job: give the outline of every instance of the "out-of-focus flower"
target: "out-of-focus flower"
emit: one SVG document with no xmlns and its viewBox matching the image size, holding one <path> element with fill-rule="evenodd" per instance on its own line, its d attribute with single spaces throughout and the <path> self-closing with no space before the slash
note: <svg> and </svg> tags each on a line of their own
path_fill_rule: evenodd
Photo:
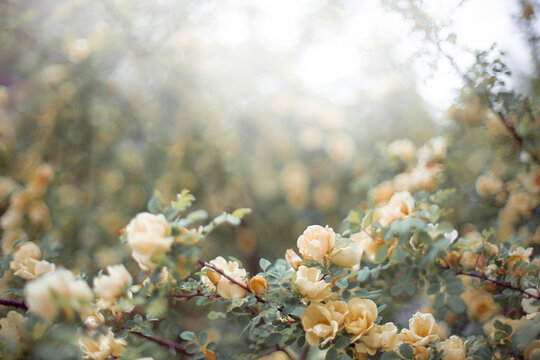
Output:
<svg viewBox="0 0 540 360">
<path fill-rule="evenodd" d="M 94 293 L 99 297 L 98 304 L 101 307 L 110 309 L 114 311 L 112 307 L 118 299 L 122 297 L 128 290 L 132 283 L 132 277 L 123 264 L 122 265 L 108 266 L 107 269 L 108 275 L 104 275 L 102 274 L 94 279 L 93 284 Z"/>
<path fill-rule="evenodd" d="M 74 319 L 74 311 L 84 311 L 93 298 L 93 293 L 84 280 L 80 279 L 76 279 L 71 271 L 60 268 L 46 274 L 34 280 L 27 283 L 24 289 L 25 297 L 25 301 L 31 312 L 43 318 L 51 321 L 55 319 L 61 311 L 68 320 Z"/>
<path fill-rule="evenodd" d="M 340 301 L 332 301 L 323 305 L 319 303 L 313 303 L 305 309 L 301 317 L 301 320 L 303 328 L 306 333 L 306 339 L 309 344 L 313 346 L 318 346 L 319 339 L 323 339 L 322 346 L 334 339 L 338 332 L 343 326 L 344 319 L 348 312 L 347 303 Z"/>
<path fill-rule="evenodd" d="M 454 335 L 448 339 L 443 342 L 437 344 L 437 351 L 443 351 L 442 360 L 464 360 L 466 356 L 466 350 L 464 345 L 461 339 Z"/>
<path fill-rule="evenodd" d="M 503 183 L 499 178 L 492 173 L 488 173 L 478 177 L 475 183 L 475 187 L 478 194 L 483 195 L 493 195 L 497 193 L 502 189 Z"/>
<path fill-rule="evenodd" d="M 335 234 L 332 228 L 327 226 L 323 228 L 322 226 L 316 225 L 312 225 L 307 228 L 297 241 L 297 245 L 303 258 L 306 259 L 321 261 L 331 250 L 335 243 Z"/>
<path fill-rule="evenodd" d="M 406 162 L 410 162 L 414 159 L 415 155 L 415 150 L 416 152 L 415 145 L 408 139 L 398 139 L 391 142 L 388 146 L 388 152 L 392 155 L 401 159 Z"/>
<path fill-rule="evenodd" d="M 321 271 L 316 268 L 311 268 L 304 266 L 300 266 L 296 274 L 296 283 L 299 293 L 307 299 L 311 301 L 320 302 L 326 300 L 332 293 L 331 288 L 331 284 L 324 281 Z"/>
<path fill-rule="evenodd" d="M 402 219 L 410 216 L 414 208 L 414 199 L 411 194 L 407 190 L 402 192 L 398 192 L 393 195 L 387 205 L 384 206 L 377 209 L 374 214 L 374 220 L 380 222 L 382 226 L 387 226 L 396 220 Z"/>
<path fill-rule="evenodd" d="M 475 320 L 480 323 L 484 323 L 496 314 L 499 310 L 499 306 L 494 302 L 493 297 L 491 293 L 478 289 L 469 287 L 460 295 L 467 305 L 467 313 L 470 318 Z"/>
<path fill-rule="evenodd" d="M 55 265 L 41 259 L 41 252 L 38 246 L 32 242 L 24 242 L 13 255 L 13 259 L 10 263 L 10 267 L 14 272 L 15 275 L 27 280 L 32 280 L 40 275 L 55 270 Z"/>
<path fill-rule="evenodd" d="M 15 311 L 9 311 L 5 318 L 0 319 L 0 337 L 5 341 L 18 341 L 25 337 L 27 331 L 27 327 L 24 316 L 19 313 Z"/>
<path fill-rule="evenodd" d="M 351 298 L 347 304 L 348 312 L 345 318 L 345 328 L 348 333 L 355 335 L 352 340 L 354 342 L 360 338 L 369 331 L 371 330 L 378 315 L 377 305 L 371 299 L 355 298 Z"/>
<path fill-rule="evenodd" d="M 417 312 L 409 321 L 409 329 L 403 329 L 400 335 L 401 339 L 405 342 L 416 347 L 419 346 L 424 346 L 435 341 L 439 340 L 437 324 L 433 315 Z"/>
<path fill-rule="evenodd" d="M 137 215 L 126 227 L 127 241 L 132 250 L 132 255 L 142 269 L 148 271 L 153 270 L 156 266 L 155 259 L 165 254 L 171 247 L 174 240 L 171 234 L 171 228 L 165 217 L 161 214 L 154 215 L 149 213 L 144 212 Z"/>
<path fill-rule="evenodd" d="M 207 267 L 203 267 L 202 271 L 207 270 L 205 275 L 201 275 L 201 280 L 212 290 L 217 292 L 221 296 L 227 299 L 239 299 L 245 297 L 247 293 L 246 289 L 231 282 L 230 280 L 211 269 Z M 240 268 L 238 263 L 234 261 L 227 261 L 222 257 L 220 256 L 208 263 L 213 266 L 225 274 L 239 283 L 244 284 L 247 288 L 247 275 L 245 269 Z"/>
<path fill-rule="evenodd" d="M 106 334 L 101 334 L 96 337 L 92 336 L 86 336 L 79 338 L 79 345 L 85 359 L 100 360 L 104 360 L 110 357 L 120 357 L 125 350 L 125 346 L 127 345 L 126 341 L 122 339 L 116 339 L 109 328 Z"/>
</svg>

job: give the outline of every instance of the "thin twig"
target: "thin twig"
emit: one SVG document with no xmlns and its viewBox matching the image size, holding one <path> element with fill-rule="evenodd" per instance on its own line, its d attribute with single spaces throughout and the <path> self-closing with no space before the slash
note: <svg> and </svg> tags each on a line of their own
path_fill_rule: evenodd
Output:
<svg viewBox="0 0 540 360">
<path fill-rule="evenodd" d="M 28 306 L 23 302 L 9 299 L 0 299 L 0 305 L 9 306 L 26 310 L 28 310 Z"/>
<path fill-rule="evenodd" d="M 154 336 L 149 336 L 145 335 L 140 332 L 136 331 L 132 331 L 130 330 L 129 332 L 134 335 L 141 337 L 154 342 L 162 346 L 169 348 L 169 349 L 175 356 L 176 352 L 180 352 L 184 354 L 189 355 L 183 345 L 177 343 L 160 337 Z"/>
<path fill-rule="evenodd" d="M 463 275 L 478 278 L 486 281 L 501 287 L 507 288 L 521 293 L 527 298 L 534 298 L 540 301 L 540 296 L 532 294 L 522 289 L 507 283 L 495 280 L 489 279 L 486 275 L 482 274 L 477 274 L 465 272 L 460 270 L 452 269 L 455 273 L 457 275 Z M 443 266 L 442 269 L 451 269 L 451 268 L 447 266 Z"/>
<path fill-rule="evenodd" d="M 248 292 L 254 295 L 257 301 L 258 302 L 262 303 L 266 303 L 267 301 L 263 299 L 259 296 L 256 294 L 254 294 L 248 286 L 234 279 L 228 275 L 226 274 L 221 270 L 212 265 L 199 260 L 198 262 L 201 266 L 210 268 L 218 273 L 223 276 L 234 284 L 244 289 Z"/>
</svg>

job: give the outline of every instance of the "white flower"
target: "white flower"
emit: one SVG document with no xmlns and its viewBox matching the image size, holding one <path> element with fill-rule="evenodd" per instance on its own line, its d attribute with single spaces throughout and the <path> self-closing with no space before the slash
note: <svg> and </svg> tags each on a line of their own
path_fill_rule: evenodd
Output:
<svg viewBox="0 0 540 360">
<path fill-rule="evenodd" d="M 155 215 L 144 212 L 137 215 L 126 227 L 127 241 L 132 250 L 132 255 L 142 269 L 148 271 L 153 270 L 157 264 L 153 261 L 157 258 L 164 255 L 171 247 L 174 239 L 171 235 L 171 228 L 165 217 L 161 214 Z"/>
<path fill-rule="evenodd" d="M 61 268 L 46 274 L 41 277 L 27 283 L 24 289 L 26 303 L 30 311 L 43 318 L 51 321 L 56 318 L 61 310 L 68 320 L 72 320 L 74 316 L 74 311 L 84 311 L 93 298 L 93 294 L 85 281 L 81 279 L 76 279 L 71 271 Z"/>
<path fill-rule="evenodd" d="M 100 298 L 98 304 L 101 308 L 109 308 L 121 297 L 127 292 L 132 283 L 132 277 L 124 266 L 124 265 L 107 266 L 107 271 L 109 275 L 104 275 L 102 274 L 94 279 L 93 284 L 93 288 L 96 295 Z"/>
</svg>

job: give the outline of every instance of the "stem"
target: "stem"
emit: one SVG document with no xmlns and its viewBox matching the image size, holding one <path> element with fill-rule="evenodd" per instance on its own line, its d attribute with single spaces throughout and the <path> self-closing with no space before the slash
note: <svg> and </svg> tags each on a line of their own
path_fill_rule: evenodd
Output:
<svg viewBox="0 0 540 360">
<path fill-rule="evenodd" d="M 495 280 L 489 279 L 486 275 L 482 274 L 476 274 L 452 269 L 455 273 L 457 275 L 463 275 L 478 278 L 486 281 L 490 283 L 522 293 L 526 298 L 534 298 L 540 301 L 540 296 L 532 294 L 522 289 L 507 283 Z M 442 269 L 451 269 L 451 268 L 447 266 L 443 266 Z"/>
<path fill-rule="evenodd" d="M 9 299 L 0 299 L 0 305 L 9 306 L 21 309 L 28 310 L 28 306 L 23 302 Z"/>
<path fill-rule="evenodd" d="M 167 294 L 166 297 L 170 298 L 174 298 L 186 300 L 186 301 L 196 297 L 207 297 L 210 299 L 221 297 L 217 294 L 205 294 L 199 290 L 195 293 L 191 294 Z"/>
<path fill-rule="evenodd" d="M 259 296 L 258 295 L 253 293 L 249 287 L 245 284 L 239 282 L 226 274 L 221 270 L 210 264 L 203 262 L 199 260 L 198 262 L 201 266 L 210 268 L 218 273 L 223 276 L 234 284 L 244 289 L 248 292 L 254 295 L 257 301 L 258 302 L 262 303 L 266 303 L 267 301 L 263 299 Z"/>
<path fill-rule="evenodd" d="M 303 349 L 300 355 L 300 360 L 306 360 L 307 358 L 308 352 L 309 354 L 310 346 L 308 345 L 306 345 Z"/>
<path fill-rule="evenodd" d="M 172 354 L 175 355 L 177 351 L 187 355 L 189 355 L 183 346 L 179 344 L 172 341 L 155 336 L 148 336 L 141 333 L 137 331 L 129 331 L 130 333 L 154 342 L 162 346 L 168 347 Z"/>
</svg>

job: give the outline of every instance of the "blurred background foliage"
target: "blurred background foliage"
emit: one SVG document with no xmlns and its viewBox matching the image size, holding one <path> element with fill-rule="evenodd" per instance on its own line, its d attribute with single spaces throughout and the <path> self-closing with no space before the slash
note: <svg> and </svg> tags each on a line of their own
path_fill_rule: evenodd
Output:
<svg viewBox="0 0 540 360">
<path fill-rule="evenodd" d="M 331 37 L 345 26 L 351 2 L 303 1 L 299 32 L 275 38 L 290 42 L 285 47 L 261 38 L 257 26 L 266 19 L 259 3 L 231 1 L 162 1 L 146 2 L 122 0 L 19 1 L 5 0 L 0 2 L 0 168 L 2 177 L 0 212 L 7 212 L 10 193 L 39 177 L 39 164 L 49 164 L 55 172 L 42 203 L 37 197 L 33 219 L 29 216 L 27 236 L 37 239 L 47 234 L 63 245 L 62 263 L 69 268 L 84 267 L 89 274 L 128 259 L 117 233 L 137 213 L 143 210 L 156 188 L 169 200 L 186 187 L 197 196 L 197 207 L 209 210 L 210 216 L 242 206 L 255 210 L 238 229 L 220 229 L 208 245 L 205 257 L 230 254 L 244 260 L 248 269 L 255 269 L 259 257 L 276 258 L 294 244 L 299 234 L 310 224 L 328 224 L 337 229 L 349 210 L 371 201 L 368 190 L 379 182 L 406 170 L 407 164 L 388 157 L 384 144 L 396 139 L 409 138 L 419 147 L 435 135 L 444 134 L 452 145 L 444 165 L 447 170 L 440 186 L 458 188 L 451 217 L 457 227 L 472 222 L 487 227 L 495 225 L 503 200 L 479 197 L 474 190 L 476 178 L 495 165 L 503 178 L 514 173 L 521 165 L 506 161 L 518 157 L 524 146 L 517 146 L 494 116 L 493 104 L 499 103 L 527 137 L 526 144 L 534 154 L 538 133 L 538 36 L 535 30 L 537 5 L 516 0 L 517 14 L 508 14 L 519 25 L 536 67 L 532 72 L 518 74 L 511 85 L 520 91 L 502 94 L 508 76 L 503 57 L 495 48 L 483 52 L 467 49 L 473 66 L 456 70 L 464 77 L 462 95 L 445 114 L 438 114 L 419 92 L 418 63 L 435 68 L 439 59 L 448 60 L 444 50 L 457 48 L 452 34 L 439 38 L 445 27 L 437 28 L 420 1 L 382 1 L 379 5 L 388 16 L 399 16 L 420 45 L 404 56 L 395 37 L 370 33 L 362 47 L 362 82 L 355 87 L 354 95 L 345 102 L 314 92 L 293 69 L 315 41 Z M 241 35 L 227 37 L 222 23 L 243 24 Z M 278 15 L 289 9 L 276 9 Z"/>
<path fill-rule="evenodd" d="M 539 218 L 540 171 L 538 166 L 540 129 L 538 4 L 523 0 L 514 0 L 514 13 L 508 13 L 527 49 L 519 55 L 532 61 L 532 69 L 507 68 L 505 55 L 495 47 L 479 50 L 457 45 L 454 34 L 431 17 L 428 5 L 421 1 L 369 1 L 359 5 L 354 1 L 301 1 L 302 5 L 279 3 L 269 10 L 259 2 L 229 1 L 42 0 L 38 1 L 0 0 L 0 208 L 3 251 L 24 234 L 47 250 L 45 257 L 76 271 L 83 267 L 90 277 L 108 265 L 126 262 L 134 275 L 138 268 L 118 239 L 118 233 L 136 213 L 143 211 L 156 188 L 169 200 L 186 187 L 198 198 L 195 207 L 208 210 L 210 217 L 245 206 L 254 209 L 238 228 L 219 228 L 208 241 L 202 259 L 232 255 L 243 261 L 247 270 L 256 274 L 259 258 L 280 258 L 309 224 L 327 224 L 337 230 L 351 208 L 368 208 L 385 191 L 380 182 L 392 180 L 395 188 L 400 173 L 413 173 L 417 161 L 404 161 L 388 153 L 387 143 L 409 137 L 417 149 L 436 136 L 442 136 L 448 144 L 436 185 L 409 189 L 457 188 L 445 207 L 455 209 L 444 217 L 463 233 L 495 227 L 495 238 L 507 240 L 515 236 L 538 251 L 540 241 Z M 388 19 L 380 26 L 370 21 L 371 32 L 361 36 L 361 62 L 351 64 L 362 71 L 344 102 L 341 87 L 351 79 L 322 86 L 330 94 L 314 90 L 302 73 L 310 65 L 301 61 L 305 56 L 320 57 L 324 67 L 335 69 L 347 64 L 327 62 L 324 51 L 313 52 L 313 46 L 323 39 L 341 46 L 339 34 L 360 12 L 370 19 L 374 6 Z M 460 77 L 462 89 L 446 112 L 437 111 L 420 90 L 423 81 L 440 66 L 443 61 Z M 300 25 L 295 33 L 275 21 L 266 33 L 260 29 L 270 11 L 286 25 L 290 12 Z M 478 192 L 478 177 L 492 174 L 502 182 L 495 193 Z M 204 328 L 200 310 L 191 309 L 182 326 L 195 330 Z M 232 349 L 243 342 L 233 331 L 220 334 Z M 401 20 L 403 26 L 385 33 L 384 25 Z M 314 79 L 326 77 L 315 70 L 306 73 Z M 519 133 L 517 140 L 502 119 Z M 24 217 L 11 216 L 10 209 L 17 209 Z M 215 320 L 223 329 L 226 320 Z M 62 243 L 61 253 L 53 244 Z"/>
</svg>

